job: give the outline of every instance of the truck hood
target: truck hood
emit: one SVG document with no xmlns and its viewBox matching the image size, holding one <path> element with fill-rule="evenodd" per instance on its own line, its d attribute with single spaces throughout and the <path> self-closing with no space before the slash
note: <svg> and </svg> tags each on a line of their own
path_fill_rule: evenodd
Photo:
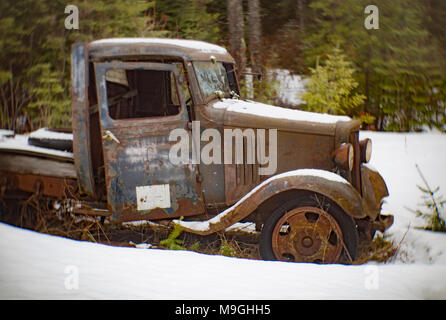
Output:
<svg viewBox="0 0 446 320">
<path fill-rule="evenodd" d="M 256 102 L 248 100 L 228 99 L 209 102 L 209 107 L 212 109 L 211 113 L 219 113 L 225 126 L 235 127 L 258 128 L 275 128 L 281 130 L 327 135 L 334 135 L 338 122 L 358 122 L 347 116 L 338 116 L 304 111 L 279 107 Z"/>
</svg>

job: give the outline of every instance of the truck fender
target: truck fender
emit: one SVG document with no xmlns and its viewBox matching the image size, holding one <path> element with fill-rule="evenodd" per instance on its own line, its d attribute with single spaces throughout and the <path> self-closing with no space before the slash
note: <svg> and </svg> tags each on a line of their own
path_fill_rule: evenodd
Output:
<svg viewBox="0 0 446 320">
<path fill-rule="evenodd" d="M 382 199 L 388 196 L 389 194 L 386 184 L 381 176 L 371 165 L 367 164 L 361 164 L 361 185 L 363 198 L 368 212 L 368 216 L 373 220 L 378 219 L 381 209 L 382 203 Z"/>
<path fill-rule="evenodd" d="M 355 219 L 365 218 L 367 215 L 365 204 L 358 191 L 346 180 L 340 176 L 334 173 L 322 170 L 314 169 L 300 169 L 279 174 L 264 181 L 247 194 L 236 203 L 216 216 L 208 220 L 202 221 L 184 221 L 174 220 L 174 223 L 178 224 L 182 227 L 184 231 L 202 235 L 206 235 L 223 230 L 246 217 L 253 212 L 263 203 L 272 197 L 280 193 L 292 190 L 304 190 L 314 192 L 322 195 L 332 200 L 348 215 Z"/>
</svg>

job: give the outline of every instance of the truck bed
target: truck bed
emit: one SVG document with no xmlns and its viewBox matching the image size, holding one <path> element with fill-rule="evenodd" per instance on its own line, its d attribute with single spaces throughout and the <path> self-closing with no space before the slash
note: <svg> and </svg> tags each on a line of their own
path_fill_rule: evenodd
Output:
<svg viewBox="0 0 446 320">
<path fill-rule="evenodd" d="M 0 171 L 4 171 L 14 173 L 41 175 L 51 177 L 76 179 L 76 173 L 74 165 L 73 153 L 69 152 L 52 149 L 33 146 L 28 144 L 28 135 L 17 135 L 13 136 L 0 135 Z"/>
</svg>

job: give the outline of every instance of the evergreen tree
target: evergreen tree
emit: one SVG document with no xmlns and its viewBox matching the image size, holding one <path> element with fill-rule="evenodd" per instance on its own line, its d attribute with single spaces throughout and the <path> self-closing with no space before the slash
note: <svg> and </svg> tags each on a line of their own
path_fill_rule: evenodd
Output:
<svg viewBox="0 0 446 320">
<path fill-rule="evenodd" d="M 338 43 L 353 60 L 359 72 L 354 75 L 359 85 L 358 90 L 366 96 L 361 114 L 375 116 L 377 129 L 404 130 L 418 129 L 422 123 L 438 125 L 444 120 L 444 102 L 440 96 L 443 91 L 441 57 L 429 33 L 423 24 L 424 11 L 418 0 L 397 0 L 390 2 L 383 0 L 378 0 L 374 3 L 379 9 L 379 30 L 367 30 L 364 26 L 365 13 L 364 9 L 369 3 L 364 0 L 346 0 L 341 2 L 334 0 L 315 0 L 309 5 L 313 11 L 314 23 L 306 29 L 304 43 L 306 64 L 312 64 L 317 56 L 327 54 L 329 47 Z"/>
<path fill-rule="evenodd" d="M 249 13 L 249 4 L 260 3 L 261 48 L 252 52 L 259 55 L 263 68 L 284 68 L 300 74 L 310 74 L 318 56 L 324 61 L 331 49 L 338 44 L 357 71 L 352 76 L 358 84 L 354 91 L 366 97 L 361 105 L 354 107 L 344 106 L 347 113 L 375 120 L 376 129 L 399 130 L 417 130 L 426 124 L 444 129 L 446 124 L 446 29 L 443 25 L 446 17 L 446 3 L 442 0 L 377 0 L 373 2 L 379 9 L 379 30 L 364 29 L 365 7 L 371 3 L 366 0 L 286 0 L 278 2 L 263 0 L 229 0 L 240 4 L 241 10 Z M 235 23 L 228 23 L 228 16 L 234 10 L 227 10 L 227 1 L 207 0 L 40 0 L 2 0 L 0 4 L 0 113 L 0 127 L 16 129 L 16 118 L 27 113 L 35 126 L 45 123 L 49 125 L 69 126 L 70 110 L 67 102 L 70 96 L 70 52 L 73 42 L 110 37 L 172 37 L 204 40 L 226 46 L 232 43 L 229 30 Z M 65 8 L 69 3 L 79 8 L 79 30 L 64 29 Z M 36 111 L 40 102 L 48 100 L 51 119 Z M 243 39 L 244 27 L 243 14 L 237 21 L 239 39 Z M 274 90 L 263 90 L 262 99 L 267 101 Z M 240 53 L 246 49 L 243 41 L 235 41 Z M 256 41 L 247 38 L 248 48 Z M 241 70 L 247 61 L 240 60 Z M 50 85 L 58 82 L 59 88 Z"/>
<path fill-rule="evenodd" d="M 353 92 L 358 85 L 353 76 L 355 70 L 350 61 L 348 61 L 347 56 L 336 46 L 328 55 L 325 61 L 321 64 L 317 63 L 315 68 L 310 68 L 311 74 L 308 80 L 308 91 L 302 95 L 302 99 L 306 102 L 306 108 L 309 110 L 324 113 L 354 115 L 356 109 L 362 102 L 365 96 Z"/>
<path fill-rule="evenodd" d="M 211 0 L 159 0 L 155 2 L 156 11 L 158 19 L 166 22 L 165 27 L 171 34 L 174 37 L 188 39 L 202 40 L 214 43 L 219 43 L 221 35 L 220 27 L 218 23 L 220 13 L 215 11 L 209 10 Z"/>
<path fill-rule="evenodd" d="M 46 125 L 67 127 L 71 125 L 71 111 L 69 107 L 70 91 L 70 61 L 71 45 L 76 41 L 83 41 L 106 37 L 129 36 L 139 36 L 144 29 L 147 19 L 145 14 L 150 4 L 146 1 L 118 0 L 105 1 L 107 0 L 90 1 L 80 0 L 66 1 L 60 0 L 44 1 L 22 0 L 15 1 L 5 0 L 0 3 L 0 45 L 2 49 L 0 53 L 0 96 L 1 110 L 0 126 L 4 128 L 17 129 L 16 125 L 17 119 L 20 115 L 29 114 L 32 126 Z M 79 30 L 65 30 L 64 22 L 67 16 L 64 9 L 68 3 L 79 7 Z"/>
</svg>

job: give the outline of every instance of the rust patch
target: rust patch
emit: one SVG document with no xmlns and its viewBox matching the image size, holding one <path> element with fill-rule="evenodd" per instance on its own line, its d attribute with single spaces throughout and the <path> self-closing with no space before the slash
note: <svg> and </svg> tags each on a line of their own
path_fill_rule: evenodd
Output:
<svg viewBox="0 0 446 320">
<path fill-rule="evenodd" d="M 63 199 L 66 197 L 73 197 L 77 191 L 77 181 L 72 179 L 49 177 L 40 175 L 22 174 L 16 174 L 5 172 L 1 174 L 6 179 L 7 189 L 14 189 L 32 193 L 38 192 L 42 195 L 59 199 Z"/>
<path fill-rule="evenodd" d="M 161 208 L 156 208 L 151 210 L 147 213 L 139 213 L 136 209 L 136 205 L 132 205 L 123 210 L 119 220 L 121 222 L 135 221 L 142 220 L 158 220 L 165 219 L 178 218 L 184 216 L 192 216 L 197 215 L 204 212 L 204 207 L 201 202 L 196 205 L 193 204 L 191 200 L 183 198 L 179 198 L 178 201 L 178 209 L 172 213 L 168 214 L 170 213 L 166 210 Z"/>
<path fill-rule="evenodd" d="M 363 165 L 362 164 L 361 168 L 362 192 L 364 201 L 368 209 L 370 218 L 376 219 L 380 212 L 383 198 L 389 195 L 387 187 L 382 177 L 379 173 L 372 170 Z"/>
<path fill-rule="evenodd" d="M 339 225 L 333 217 L 322 209 L 314 207 L 299 207 L 288 212 L 279 219 L 273 230 L 272 237 L 272 248 L 277 260 L 293 262 L 322 263 L 333 263 L 337 262 L 341 254 L 343 247 L 343 234 Z"/>
<path fill-rule="evenodd" d="M 316 176 L 287 176 L 273 180 L 269 183 L 264 185 L 250 195 L 249 199 L 237 204 L 232 210 L 222 217 L 220 221 L 216 223 L 210 224 L 210 228 L 204 231 L 185 228 L 185 231 L 197 234 L 206 235 L 222 230 L 250 215 L 260 204 L 273 196 L 285 191 L 292 190 L 305 190 L 314 192 L 323 195 L 337 203 L 346 214 L 356 219 L 364 218 L 369 214 L 362 198 L 353 186 L 349 184 L 329 180 Z"/>
</svg>

